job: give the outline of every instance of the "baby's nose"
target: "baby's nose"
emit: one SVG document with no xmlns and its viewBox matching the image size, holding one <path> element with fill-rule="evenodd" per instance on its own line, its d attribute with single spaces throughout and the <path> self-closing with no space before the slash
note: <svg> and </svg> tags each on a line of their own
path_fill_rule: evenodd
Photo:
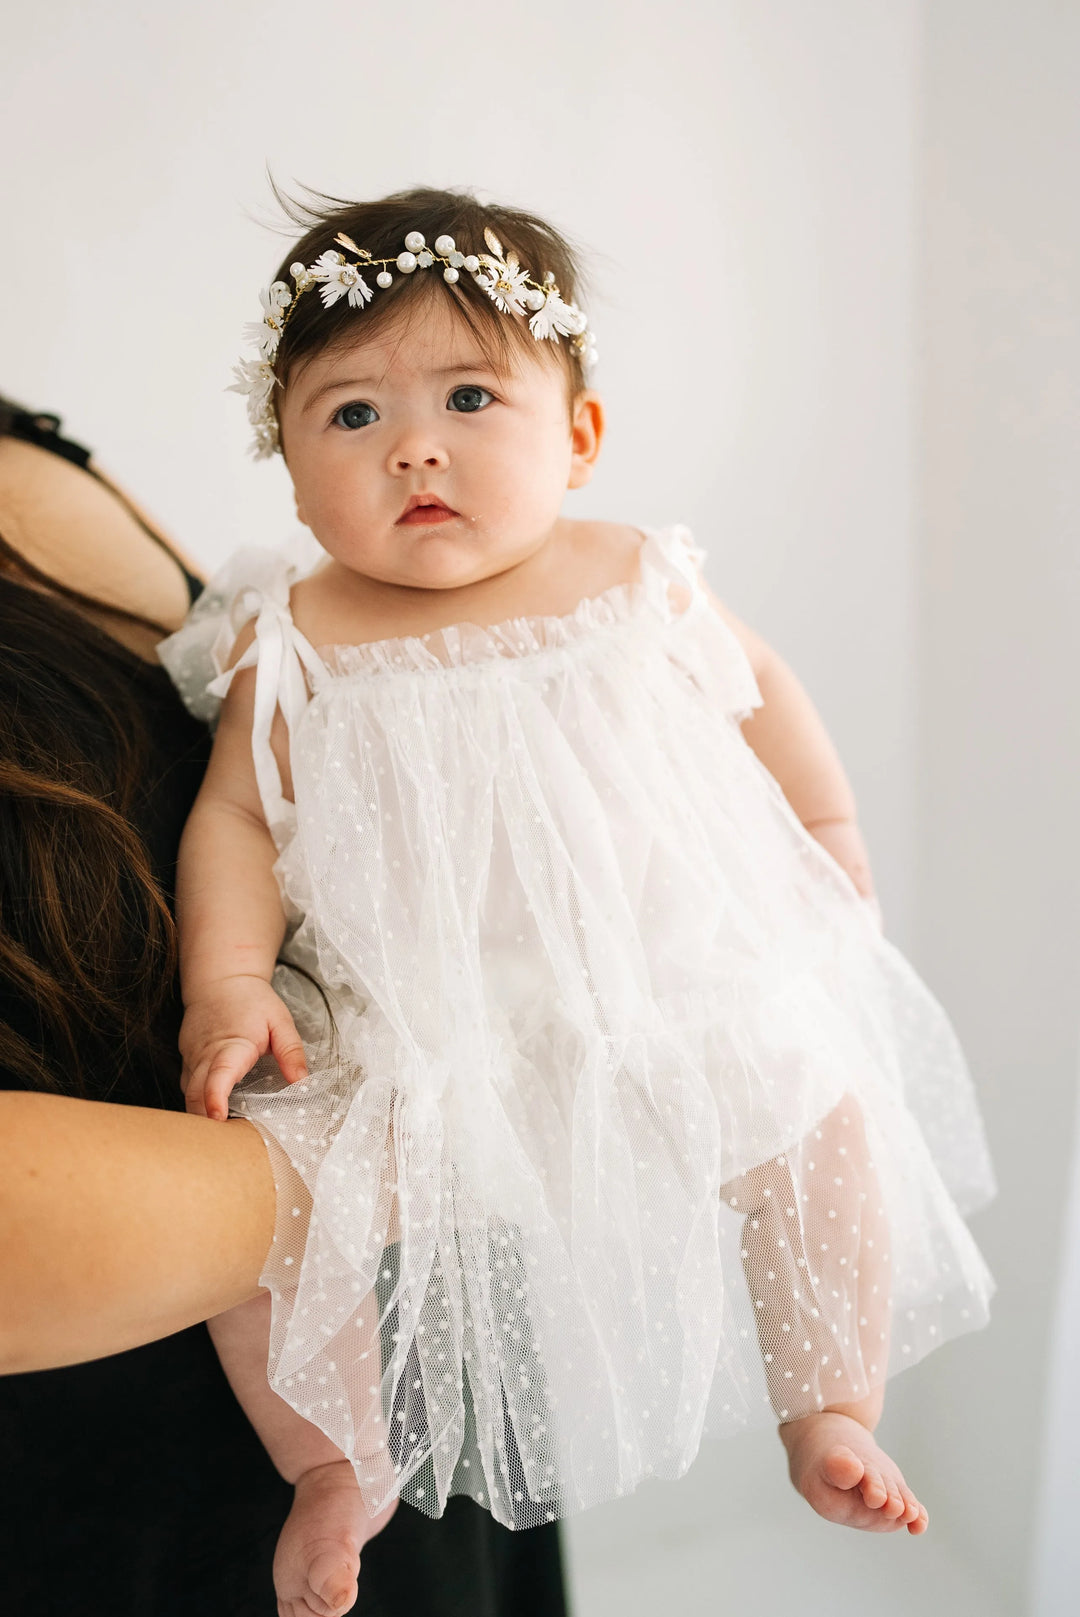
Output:
<svg viewBox="0 0 1080 1617">
<path fill-rule="evenodd" d="M 436 467 L 445 464 L 445 456 L 433 450 L 425 455 L 406 456 L 403 452 L 398 454 L 397 465 L 398 469 L 404 471 L 409 470 L 418 465 Z"/>
</svg>

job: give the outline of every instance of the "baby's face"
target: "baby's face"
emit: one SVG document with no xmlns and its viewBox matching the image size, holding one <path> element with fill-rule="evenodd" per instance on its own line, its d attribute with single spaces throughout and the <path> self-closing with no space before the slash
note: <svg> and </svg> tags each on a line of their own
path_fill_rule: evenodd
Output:
<svg viewBox="0 0 1080 1617">
<path fill-rule="evenodd" d="M 301 518 L 329 553 L 352 570 L 387 583 L 432 589 L 456 588 L 505 570 L 536 552 L 551 534 L 565 491 L 589 480 L 604 420 L 595 394 L 581 394 L 569 416 L 566 373 L 551 355 L 524 356 L 510 377 L 497 375 L 447 299 L 436 298 L 417 312 L 410 329 L 391 327 L 365 342 L 359 313 L 356 342 L 318 355 L 290 379 L 280 409 L 283 444 Z M 416 509 L 415 498 L 441 503 Z"/>
</svg>

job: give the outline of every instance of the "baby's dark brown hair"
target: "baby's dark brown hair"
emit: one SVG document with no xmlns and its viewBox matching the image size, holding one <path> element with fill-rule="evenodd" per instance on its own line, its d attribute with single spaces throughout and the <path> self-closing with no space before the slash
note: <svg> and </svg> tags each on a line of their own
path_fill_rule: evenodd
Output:
<svg viewBox="0 0 1080 1617">
<path fill-rule="evenodd" d="M 335 238 L 341 231 L 376 258 L 394 259 L 404 248 L 406 233 L 419 230 L 430 246 L 441 234 L 451 235 L 462 254 L 485 252 L 484 228 L 492 230 L 506 253 L 512 250 L 535 281 L 551 272 L 563 300 L 580 304 L 583 281 L 579 250 L 546 221 L 530 213 L 495 204 L 482 203 L 468 191 L 415 188 L 368 202 L 351 202 L 308 191 L 302 201 L 276 190 L 277 199 L 290 219 L 308 229 L 279 265 L 275 278 L 293 287 L 291 267 L 297 261 L 309 266 L 325 251 L 341 251 Z M 422 318 L 428 299 L 447 296 L 494 369 L 507 372 L 526 355 L 557 361 L 566 373 L 569 404 L 586 386 L 580 353 L 565 339 L 536 341 L 525 320 L 502 312 L 466 272 L 451 285 L 434 269 L 406 274 L 394 272 L 394 282 L 358 311 L 342 299 L 326 310 L 315 287 L 303 293 L 288 319 L 273 366 L 279 385 L 274 394 L 275 409 L 292 372 L 315 355 L 362 334 L 366 339 L 403 316 Z"/>
</svg>

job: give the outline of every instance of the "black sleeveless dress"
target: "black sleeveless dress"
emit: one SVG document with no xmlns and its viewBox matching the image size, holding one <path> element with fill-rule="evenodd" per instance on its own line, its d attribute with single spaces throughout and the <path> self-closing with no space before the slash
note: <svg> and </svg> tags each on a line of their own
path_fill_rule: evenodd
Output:
<svg viewBox="0 0 1080 1617">
<path fill-rule="evenodd" d="M 203 1325 L 140 1348 L 90 1363 L 0 1379 L 0 1611 L 63 1617 L 275 1617 L 271 1556 L 293 1492 L 277 1474 L 232 1395 Z M 363 1554 L 356 1617 L 566 1617 L 558 1532 L 554 1524 L 512 1534 L 467 1498 L 457 1497 L 435 1521 L 404 1505 Z M 134 669 L 151 739 L 152 765 L 138 822 L 162 887 L 171 897 L 179 836 L 208 758 L 209 738 L 183 707 L 163 670 Z M 87 467 L 88 452 L 60 437 L 56 417 L 16 413 L 8 431 Z M 136 1072 L 117 1099 L 139 1104 L 182 1107 L 176 1073 Z M 20 1029 L 29 1027 L 29 1007 L 3 1002 L 0 1014 Z M 180 1021 L 176 996 L 161 1013 L 173 1049 Z M 18 1087 L 14 1078 L 0 1070 L 0 1088 Z M 200 582 L 185 573 L 193 599 Z"/>
</svg>

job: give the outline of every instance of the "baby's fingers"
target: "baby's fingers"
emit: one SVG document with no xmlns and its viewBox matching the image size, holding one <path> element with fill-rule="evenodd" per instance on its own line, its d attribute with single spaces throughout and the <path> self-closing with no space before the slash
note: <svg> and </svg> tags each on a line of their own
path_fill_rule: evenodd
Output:
<svg viewBox="0 0 1080 1617">
<path fill-rule="evenodd" d="M 216 1049 L 209 1061 L 206 1073 L 203 1097 L 206 1116 L 224 1121 L 228 1116 L 228 1098 L 233 1088 L 251 1070 L 261 1052 L 252 1040 L 238 1037 L 223 1041 Z"/>
<path fill-rule="evenodd" d="M 309 1074 L 303 1045 L 291 1016 L 282 1005 L 270 1024 L 270 1048 L 287 1082 L 291 1084 L 305 1079 Z"/>
<path fill-rule="evenodd" d="M 185 1065 L 181 1081 L 181 1088 L 185 1098 L 185 1108 L 188 1114 L 206 1116 L 204 1097 L 206 1074 L 208 1063 L 203 1061 L 190 1068 Z"/>
</svg>

